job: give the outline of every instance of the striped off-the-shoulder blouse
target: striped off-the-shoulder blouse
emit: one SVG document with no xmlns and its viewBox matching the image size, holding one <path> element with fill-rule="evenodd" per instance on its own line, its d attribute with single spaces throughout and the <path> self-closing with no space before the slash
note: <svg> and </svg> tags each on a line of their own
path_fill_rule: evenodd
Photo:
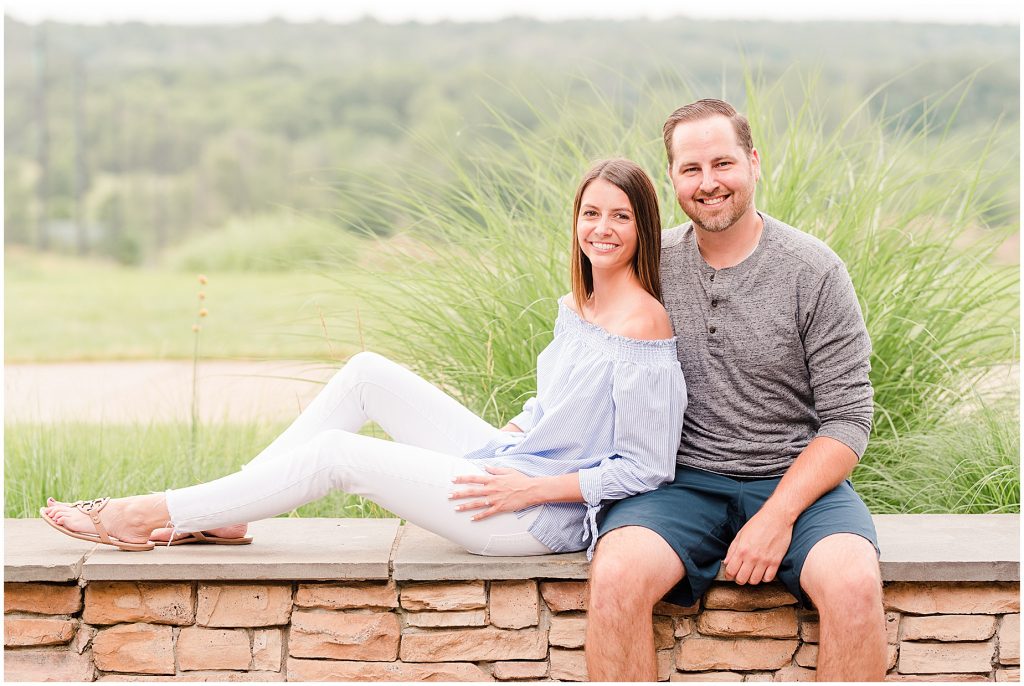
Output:
<svg viewBox="0 0 1024 686">
<path fill-rule="evenodd" d="M 537 393 L 512 420 L 523 432 L 507 432 L 464 457 L 489 465 L 511 468 L 530 476 L 551 476 L 578 472 L 584 503 L 546 503 L 530 528 L 531 534 L 556 553 L 587 549 L 590 559 L 597 538 L 596 518 L 602 504 L 657 488 L 674 477 L 686 399 L 686 386 L 676 353 L 676 339 L 642 340 L 614 335 L 582 318 L 561 299 L 552 342 L 539 355 L 537 365 Z"/>
</svg>

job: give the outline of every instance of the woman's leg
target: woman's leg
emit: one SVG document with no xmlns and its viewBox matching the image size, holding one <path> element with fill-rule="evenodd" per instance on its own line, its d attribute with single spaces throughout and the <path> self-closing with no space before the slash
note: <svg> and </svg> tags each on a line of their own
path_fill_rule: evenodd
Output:
<svg viewBox="0 0 1024 686">
<path fill-rule="evenodd" d="M 463 406 L 450 396 L 404 367 L 374 353 L 362 352 L 353 356 L 288 428 L 244 468 L 250 468 L 265 461 L 283 457 L 324 431 L 334 429 L 355 433 L 368 421 L 376 421 L 394 441 L 452 455 L 460 456 L 487 443 L 498 430 Z"/>
<path fill-rule="evenodd" d="M 453 476 L 485 471 L 470 461 L 432 450 L 364 436 L 337 429 L 325 430 L 281 458 L 251 463 L 248 468 L 212 482 L 167 492 L 167 508 L 174 526 L 181 531 L 206 530 L 275 516 L 337 490 L 366 497 L 405 519 L 445 537 L 475 553 L 511 555 L 543 554 L 550 551 L 527 532 L 538 509 L 519 517 L 514 513 L 504 513 L 479 521 L 472 521 L 473 511 L 458 512 L 448 496 L 453 490 Z"/>
</svg>

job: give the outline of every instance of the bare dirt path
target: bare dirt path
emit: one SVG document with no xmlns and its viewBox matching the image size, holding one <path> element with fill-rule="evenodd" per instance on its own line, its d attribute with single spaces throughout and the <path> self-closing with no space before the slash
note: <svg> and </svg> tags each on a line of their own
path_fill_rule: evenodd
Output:
<svg viewBox="0 0 1024 686">
<path fill-rule="evenodd" d="M 188 421 L 191 413 L 192 391 L 192 361 L 145 361 L 6 365 L 4 369 L 4 417 L 7 422 L 61 422 L 72 421 L 116 423 Z M 336 370 L 324 365 L 290 361 L 252 362 L 226 361 L 202 361 L 198 369 L 198 412 L 203 421 L 286 421 L 295 417 L 311 400 Z"/>
</svg>

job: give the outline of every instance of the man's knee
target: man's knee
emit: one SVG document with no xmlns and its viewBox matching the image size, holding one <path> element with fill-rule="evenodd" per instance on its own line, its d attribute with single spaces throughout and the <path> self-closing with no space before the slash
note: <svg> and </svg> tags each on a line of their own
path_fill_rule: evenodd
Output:
<svg viewBox="0 0 1024 686">
<path fill-rule="evenodd" d="M 802 569 L 800 583 L 821 613 L 836 609 L 852 615 L 873 611 L 880 606 L 882 596 L 880 572 L 875 548 L 869 541 L 855 534 L 836 534 L 823 539 L 812 547 Z"/>
<path fill-rule="evenodd" d="M 677 555 L 665 540 L 651 530 L 636 525 L 613 530 L 600 539 L 590 569 L 590 592 L 589 611 L 593 613 L 650 610 L 656 602 L 683 577 L 684 569 Z"/>
</svg>

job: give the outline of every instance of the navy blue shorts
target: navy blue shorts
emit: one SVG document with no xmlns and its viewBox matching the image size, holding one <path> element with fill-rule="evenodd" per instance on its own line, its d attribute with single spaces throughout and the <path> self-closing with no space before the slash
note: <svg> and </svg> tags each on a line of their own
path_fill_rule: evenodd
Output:
<svg viewBox="0 0 1024 686">
<path fill-rule="evenodd" d="M 736 533 L 755 514 L 774 491 L 781 478 L 736 478 L 687 467 L 678 467 L 674 481 L 655 490 L 616 502 L 603 512 L 599 520 L 599 536 L 624 526 L 640 526 L 658 533 L 675 551 L 685 567 L 686 575 L 663 599 L 685 607 L 696 603 L 713 581 Z M 877 536 L 868 510 L 849 482 L 845 481 L 820 498 L 802 513 L 796 521 L 790 546 L 777 573 L 777 577 L 805 608 L 812 606 L 799 586 L 800 573 L 810 549 L 821 539 L 836 533 L 853 533 L 867 538 L 878 552 Z"/>
</svg>

